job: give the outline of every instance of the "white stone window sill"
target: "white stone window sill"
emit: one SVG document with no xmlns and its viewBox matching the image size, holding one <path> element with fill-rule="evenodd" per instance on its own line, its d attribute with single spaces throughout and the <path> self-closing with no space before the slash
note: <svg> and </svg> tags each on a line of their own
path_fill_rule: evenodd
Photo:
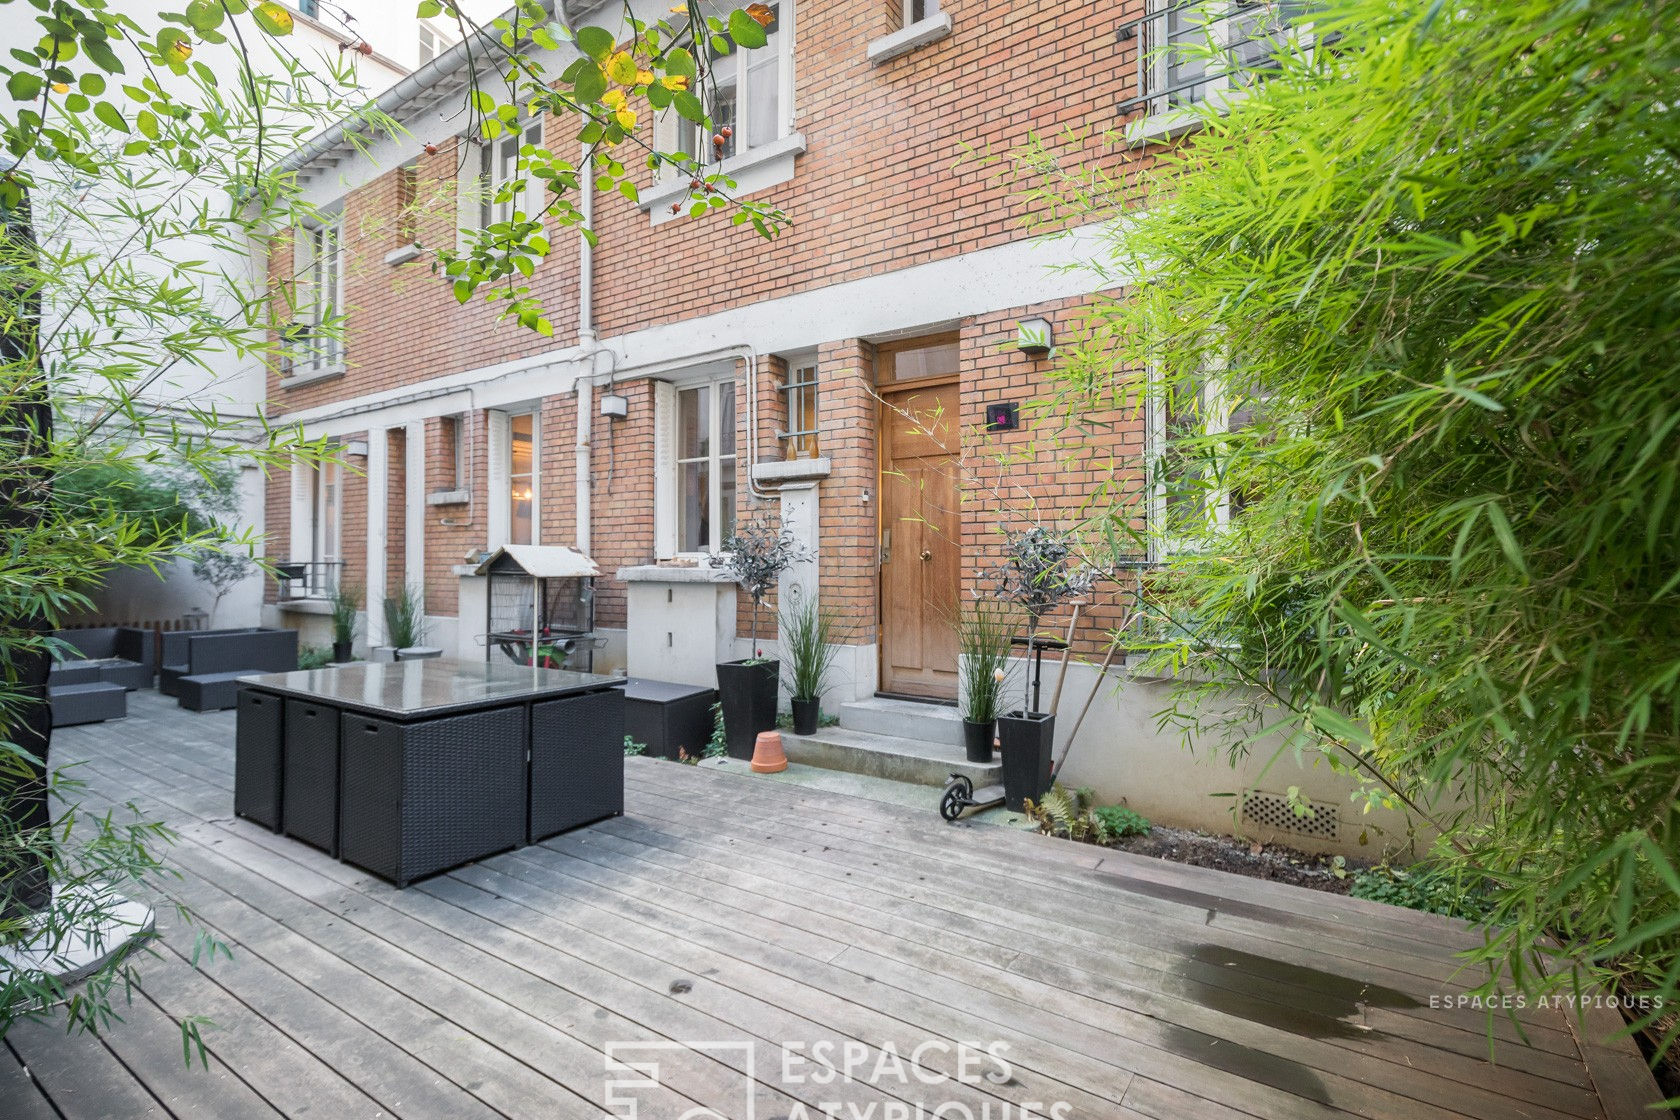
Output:
<svg viewBox="0 0 1680 1120">
<path fill-rule="evenodd" d="M 330 615 L 332 611 L 332 606 L 329 600 L 318 598 L 301 598 L 282 601 L 277 604 L 281 612 L 310 615 Z"/>
<path fill-rule="evenodd" d="M 733 583 L 734 579 L 726 570 L 702 565 L 676 565 L 657 564 L 622 567 L 617 572 L 617 578 L 625 582 L 688 583 Z"/>
<path fill-rule="evenodd" d="M 949 36 L 954 28 L 949 13 L 937 12 L 886 36 L 873 40 L 867 47 L 867 57 L 872 64 L 879 65 Z"/>
<path fill-rule="evenodd" d="M 1187 109 L 1171 109 L 1153 114 L 1133 122 L 1125 128 L 1124 135 L 1127 142 L 1136 145 L 1165 142 L 1194 130 L 1203 124 L 1201 116 Z"/>
<path fill-rule="evenodd" d="M 803 459 L 767 462 L 754 465 L 752 469 L 752 479 L 759 483 L 777 483 L 803 481 L 826 478 L 832 473 L 831 460 L 825 456 L 812 459 Z"/>
<path fill-rule="evenodd" d="M 441 490 L 432 492 L 426 495 L 425 502 L 427 506 L 436 506 L 464 504 L 470 501 L 471 496 L 468 490 Z"/>
<path fill-rule="evenodd" d="M 787 182 L 793 178 L 796 158 L 807 150 L 802 133 L 794 132 L 776 141 L 726 159 L 720 166 L 707 166 L 704 171 L 721 173 L 738 182 L 731 194 L 741 197 Z M 640 208 L 650 212 L 653 226 L 688 213 L 689 177 L 674 176 L 641 192 L 638 201 Z M 678 214 L 671 214 L 670 205 L 674 202 L 684 203 Z"/>
<path fill-rule="evenodd" d="M 344 377 L 347 369 L 342 363 L 319 370 L 280 377 L 278 384 L 281 389 L 291 389 Z"/>
</svg>

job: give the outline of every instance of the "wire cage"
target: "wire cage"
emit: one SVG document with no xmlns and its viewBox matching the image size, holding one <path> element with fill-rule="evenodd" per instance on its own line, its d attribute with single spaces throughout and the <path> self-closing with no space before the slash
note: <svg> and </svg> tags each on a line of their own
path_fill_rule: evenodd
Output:
<svg viewBox="0 0 1680 1120">
<path fill-rule="evenodd" d="M 492 552 L 478 567 L 476 574 L 487 577 L 485 646 L 487 661 L 505 658 L 513 664 L 588 672 L 593 670 L 593 651 L 605 642 L 594 630 L 594 580 L 599 570 L 589 557 L 565 547 L 510 545 Z"/>
</svg>

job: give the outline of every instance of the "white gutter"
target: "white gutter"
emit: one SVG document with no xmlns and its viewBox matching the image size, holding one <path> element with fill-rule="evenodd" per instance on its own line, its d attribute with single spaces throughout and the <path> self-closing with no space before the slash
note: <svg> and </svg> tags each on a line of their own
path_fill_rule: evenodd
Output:
<svg viewBox="0 0 1680 1120">
<path fill-rule="evenodd" d="M 487 26 L 402 79 L 372 101 L 367 107 L 394 118 L 402 107 L 419 94 L 434 87 L 464 68 L 470 58 L 482 61 L 490 56 L 493 50 L 503 49 L 500 34 Z M 344 142 L 351 135 L 368 131 L 369 127 L 358 115 L 332 125 L 280 160 L 275 168 L 281 172 L 300 171 Z M 522 13 L 518 7 L 508 9 L 502 18 L 512 21 Z M 553 14 L 552 0 L 539 0 L 545 11 Z"/>
<path fill-rule="evenodd" d="M 575 540 L 578 550 L 589 556 L 591 549 L 591 517 L 592 481 L 591 447 L 594 398 L 592 389 L 593 357 L 598 348 L 592 313 L 593 275 L 593 247 L 581 231 L 591 230 L 593 222 L 593 181 L 588 162 L 591 147 L 585 143 L 581 148 L 579 181 L 581 222 L 579 241 L 578 281 L 578 338 L 591 372 L 576 379 L 577 417 L 575 426 L 574 481 Z"/>
</svg>

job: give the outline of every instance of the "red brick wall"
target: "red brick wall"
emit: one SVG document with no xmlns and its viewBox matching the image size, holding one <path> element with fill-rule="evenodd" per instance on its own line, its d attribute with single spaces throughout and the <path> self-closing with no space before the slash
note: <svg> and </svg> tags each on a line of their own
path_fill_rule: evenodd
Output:
<svg viewBox="0 0 1680 1120">
<path fill-rule="evenodd" d="M 628 398 L 628 417 L 618 421 L 597 417 L 593 436 L 592 553 L 604 577 L 597 581 L 596 625 L 605 628 L 625 627 L 625 587 L 614 578 L 619 567 L 653 562 L 655 546 L 654 535 L 653 402 L 652 383 L 644 379 L 619 383 L 614 391 Z"/>
<path fill-rule="evenodd" d="M 970 320 L 962 329 L 963 519 L 964 591 L 992 594 L 997 584 L 990 574 L 1003 563 L 1004 527 L 1021 530 L 1035 525 L 1084 531 L 1092 548 L 1102 549 L 1102 537 L 1089 523 L 1091 496 L 1101 489 L 1134 498 L 1140 520 L 1143 512 L 1145 418 L 1139 410 L 1123 408 L 1081 414 L 1079 428 L 1069 428 L 1057 410 L 1029 408 L 1030 402 L 1047 400 L 1056 390 L 1046 377 L 1054 365 L 1049 359 L 1028 357 L 1013 348 L 1016 324 L 1023 317 L 1047 317 L 1060 338 L 1072 333 L 1082 300 L 1067 300 L 1053 305 L 1016 309 Z M 1082 611 L 1076 635 L 1076 653 L 1099 651 L 1104 635 L 1122 622 L 1126 585 L 1099 584 Z M 1021 404 L 1021 426 L 1016 432 L 985 432 L 984 405 L 1002 400 Z M 1065 606 L 1044 620 L 1044 629 L 1063 635 L 1072 612 Z"/>
<path fill-rule="evenodd" d="M 457 487 L 470 493 L 471 502 L 445 505 L 425 505 L 425 593 L 428 613 L 445 616 L 458 613 L 459 578 L 452 569 L 463 562 L 469 551 L 485 548 L 488 491 L 486 459 L 487 415 L 483 410 L 463 414 L 460 436 L 465 442 L 465 477 L 457 482 L 454 476 L 454 455 L 445 445 L 445 425 L 442 417 L 432 417 L 423 422 L 426 442 L 425 494 Z"/>
</svg>

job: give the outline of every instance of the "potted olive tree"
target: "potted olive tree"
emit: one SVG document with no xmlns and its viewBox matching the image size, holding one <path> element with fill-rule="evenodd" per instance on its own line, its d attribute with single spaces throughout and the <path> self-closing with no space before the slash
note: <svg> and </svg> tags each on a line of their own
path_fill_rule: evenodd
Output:
<svg viewBox="0 0 1680 1120">
<path fill-rule="evenodd" d="M 809 735 L 816 733 L 820 717 L 820 701 L 836 656 L 840 639 L 836 613 L 820 607 L 812 598 L 802 596 L 780 613 L 781 645 L 787 661 L 787 680 L 791 701 L 794 734 Z"/>
<path fill-rule="evenodd" d="M 751 760 L 757 733 L 775 728 L 781 662 L 764 656 L 759 641 L 759 617 L 765 598 L 791 563 L 808 558 L 808 552 L 778 521 L 765 518 L 742 527 L 725 542 L 723 554 L 709 558 L 710 566 L 723 568 L 752 599 L 751 657 L 717 664 L 720 699 L 729 757 Z"/>
<path fill-rule="evenodd" d="M 988 763 L 992 760 L 996 722 L 1008 666 L 1011 637 L 1015 629 L 1014 613 L 1007 604 L 981 599 L 963 606 L 956 621 L 960 654 L 959 673 L 960 677 L 959 708 L 962 717 L 966 756 L 969 762 Z"/>
<path fill-rule="evenodd" d="M 332 662 L 345 663 L 353 659 L 353 644 L 358 610 L 359 590 L 351 585 L 341 583 L 333 592 L 330 599 L 331 619 L 333 633 Z"/>
<path fill-rule="evenodd" d="M 1027 664 L 1031 667 L 1036 653 L 1040 620 L 1063 601 L 1088 592 L 1095 573 L 1076 559 L 1072 533 L 1037 525 L 1029 530 L 1005 531 L 1005 561 L 993 574 L 999 599 L 1019 606 L 1027 615 Z M 1001 751 L 1006 809 L 1021 811 L 1025 800 L 1039 800 L 1050 786 L 1055 714 L 1033 710 L 1032 672 L 1025 675 L 1023 707 L 999 714 L 998 738 Z"/>
</svg>

